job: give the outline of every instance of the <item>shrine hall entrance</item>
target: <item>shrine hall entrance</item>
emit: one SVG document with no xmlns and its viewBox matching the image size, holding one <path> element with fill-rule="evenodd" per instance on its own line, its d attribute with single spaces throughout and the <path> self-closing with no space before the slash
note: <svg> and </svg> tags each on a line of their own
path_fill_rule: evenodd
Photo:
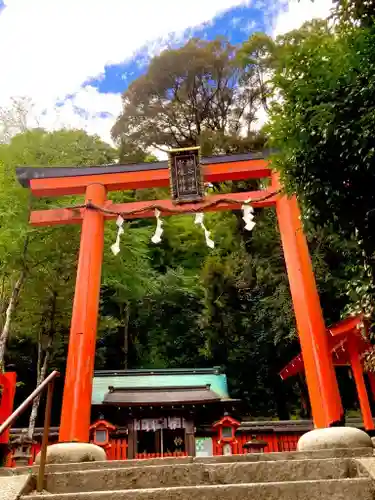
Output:
<svg viewBox="0 0 375 500">
<path fill-rule="evenodd" d="M 133 435 L 134 449 L 133 453 L 135 458 L 174 457 L 187 455 L 192 452 L 187 445 L 186 431 L 193 424 L 188 422 L 182 417 L 160 417 L 158 418 L 148 418 L 134 419 Z"/>
<path fill-rule="evenodd" d="M 185 434 L 183 429 L 177 429 L 173 430 L 169 429 L 157 429 L 159 430 L 138 431 L 137 436 L 137 455 L 142 456 L 149 455 L 158 457 L 171 456 L 179 456 L 187 454 L 185 444 Z"/>
</svg>

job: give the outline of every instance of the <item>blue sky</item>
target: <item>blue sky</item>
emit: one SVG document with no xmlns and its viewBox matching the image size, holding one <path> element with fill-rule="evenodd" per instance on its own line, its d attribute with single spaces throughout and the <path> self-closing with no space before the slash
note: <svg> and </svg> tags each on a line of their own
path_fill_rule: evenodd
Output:
<svg viewBox="0 0 375 500">
<path fill-rule="evenodd" d="M 197 37 L 212 40 L 219 36 L 225 36 L 234 44 L 239 44 L 247 40 L 252 33 L 256 31 L 269 31 L 271 27 L 268 21 L 268 11 L 262 10 L 262 4 L 259 3 L 258 8 L 250 5 L 240 6 L 229 9 L 227 11 L 201 26 L 188 29 L 181 38 L 184 40 L 191 37 Z M 148 46 L 142 48 L 132 58 L 122 64 L 110 65 L 105 68 L 105 75 L 99 79 L 91 79 L 86 83 L 98 89 L 99 92 L 122 92 L 132 81 L 146 71 L 149 58 L 147 52 Z M 169 43 L 170 46 L 181 46 L 181 40 L 173 43 L 173 34 Z"/>
<path fill-rule="evenodd" d="M 167 46 L 179 46 L 192 36 L 211 40 L 219 35 L 227 37 L 234 45 L 243 42 L 255 31 L 265 31 L 273 35 L 298 27 L 301 23 L 313 17 L 327 16 L 331 0 L 241 0 L 190 0 L 183 2 L 172 0 L 57 0 L 0 0 L 0 63 L 2 78 L 0 89 L 0 107 L 7 107 L 12 97 L 27 97 L 29 101 L 29 116 L 30 126 L 38 125 L 50 129 L 63 127 L 83 128 L 90 133 L 96 133 L 106 140 L 110 141 L 110 130 L 121 109 L 121 94 L 133 80 L 146 71 L 149 59 Z"/>
</svg>

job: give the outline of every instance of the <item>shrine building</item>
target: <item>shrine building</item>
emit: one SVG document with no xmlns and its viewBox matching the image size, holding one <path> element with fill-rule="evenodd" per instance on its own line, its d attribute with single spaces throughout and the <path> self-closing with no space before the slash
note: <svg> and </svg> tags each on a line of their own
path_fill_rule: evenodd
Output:
<svg viewBox="0 0 375 500">
<path fill-rule="evenodd" d="M 131 459 L 141 456 L 161 456 L 196 455 L 196 448 L 207 447 L 206 453 L 212 455 L 212 442 L 207 435 L 206 429 L 213 429 L 214 424 L 226 415 L 235 415 L 239 401 L 229 398 L 226 375 L 218 368 L 205 368 L 199 369 L 136 370 L 110 371 L 96 371 L 94 375 L 92 398 L 92 409 L 91 422 L 107 422 L 127 437 L 127 457 Z M 105 437 L 103 432 L 99 441 Z M 208 438 L 203 442 L 202 437 Z"/>
</svg>

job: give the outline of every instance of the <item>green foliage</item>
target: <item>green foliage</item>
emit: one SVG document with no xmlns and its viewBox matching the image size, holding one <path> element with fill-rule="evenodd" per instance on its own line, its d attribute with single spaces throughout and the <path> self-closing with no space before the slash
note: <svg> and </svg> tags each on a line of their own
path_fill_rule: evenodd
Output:
<svg viewBox="0 0 375 500">
<path fill-rule="evenodd" d="M 21 380 L 27 382 L 19 392 L 17 397 L 21 398 L 30 391 L 36 380 L 37 354 L 40 349 L 42 354 L 48 351 L 51 367 L 64 368 L 74 286 L 79 240 L 79 227 L 69 226 L 42 228 L 32 228 L 28 223 L 29 210 L 33 208 L 46 208 L 76 202 L 75 198 L 70 197 L 63 200 L 31 199 L 28 191 L 20 186 L 15 177 L 15 168 L 20 165 L 48 166 L 53 165 L 93 165 L 113 162 L 116 157 L 115 151 L 97 137 L 88 136 L 85 132 L 61 130 L 51 133 L 38 129 L 14 136 L 8 144 L 0 146 L 0 215 L 1 231 L 0 236 L 1 328 L 5 325 L 5 314 L 14 285 L 22 271 L 25 277 L 17 299 L 10 326 L 7 359 L 8 363 L 15 363 Z"/>
<path fill-rule="evenodd" d="M 111 163 L 115 160 L 116 154 L 113 148 L 104 142 L 97 136 L 90 136 L 85 132 L 81 130 L 60 130 L 53 133 L 46 132 L 42 129 L 34 129 L 13 137 L 8 146 L 4 146 L 4 154 L 10 158 L 13 165 L 43 166 L 56 165 L 67 166 L 71 165 L 76 166 L 84 165 L 82 166 L 100 165 Z"/>
<path fill-rule="evenodd" d="M 237 56 L 237 48 L 231 45 L 224 39 L 209 41 L 191 39 L 183 48 L 166 50 L 152 60 L 146 74 L 135 80 L 123 94 L 123 111 L 112 130 L 113 136 L 119 143 L 122 158 L 129 156 L 140 159 L 142 152 L 154 147 L 180 147 L 201 144 L 203 154 L 211 154 L 221 152 L 232 152 L 238 149 L 252 149 L 257 139 L 257 135 L 251 128 L 256 120 L 255 114 L 262 104 L 262 91 L 257 74 L 248 68 L 244 69 Z"/>
<path fill-rule="evenodd" d="M 357 308 L 367 304 L 367 313 L 372 314 L 372 305 L 375 245 L 374 233 L 375 209 L 372 185 L 374 181 L 375 123 L 373 105 L 375 94 L 375 28 L 354 27 L 350 30 L 335 29 L 326 22 L 307 23 L 302 29 L 288 34 L 278 40 L 278 60 L 273 81 L 281 99 L 273 104 L 269 129 L 272 145 L 279 150 L 274 159 L 274 165 L 278 168 L 289 191 L 297 191 L 303 203 L 305 216 L 316 227 L 326 227 L 350 241 L 354 239 L 363 251 L 358 253 L 358 260 L 352 264 L 357 273 L 356 284 L 349 282 L 348 291 L 358 290 L 358 281 L 364 285 Z"/>
<path fill-rule="evenodd" d="M 374 22 L 375 4 L 374 0 L 334 0 L 336 9 L 335 16 L 344 27 L 359 26 L 366 27 L 371 26 Z"/>
</svg>

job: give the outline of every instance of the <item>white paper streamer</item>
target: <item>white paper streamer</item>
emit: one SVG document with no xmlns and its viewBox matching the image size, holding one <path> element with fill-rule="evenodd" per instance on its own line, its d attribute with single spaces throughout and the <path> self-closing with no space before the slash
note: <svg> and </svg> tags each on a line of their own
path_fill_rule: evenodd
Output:
<svg viewBox="0 0 375 500">
<path fill-rule="evenodd" d="M 123 226 L 124 220 L 121 216 L 118 216 L 116 223 L 118 227 L 117 235 L 115 243 L 111 246 L 111 249 L 114 255 L 117 255 L 120 251 L 120 237 L 124 232 Z"/>
<path fill-rule="evenodd" d="M 203 222 L 204 217 L 204 213 L 196 213 L 195 218 L 195 224 L 200 225 L 204 231 L 205 238 L 207 246 L 212 249 L 213 249 L 215 245 L 214 241 L 210 238 L 210 233 L 205 226 Z"/>
<path fill-rule="evenodd" d="M 245 203 L 247 203 L 246 201 L 242 206 L 243 215 L 242 219 L 244 220 L 245 224 L 245 230 L 250 231 L 253 229 L 256 224 L 253 219 L 254 219 L 254 210 L 252 206 Z"/>
<path fill-rule="evenodd" d="M 155 232 L 151 239 L 151 241 L 155 244 L 157 244 L 161 242 L 161 236 L 163 232 L 163 227 L 162 229 L 163 222 L 160 218 L 161 213 L 160 212 L 158 209 L 155 209 L 155 216 L 157 220 L 157 224 Z"/>
</svg>

